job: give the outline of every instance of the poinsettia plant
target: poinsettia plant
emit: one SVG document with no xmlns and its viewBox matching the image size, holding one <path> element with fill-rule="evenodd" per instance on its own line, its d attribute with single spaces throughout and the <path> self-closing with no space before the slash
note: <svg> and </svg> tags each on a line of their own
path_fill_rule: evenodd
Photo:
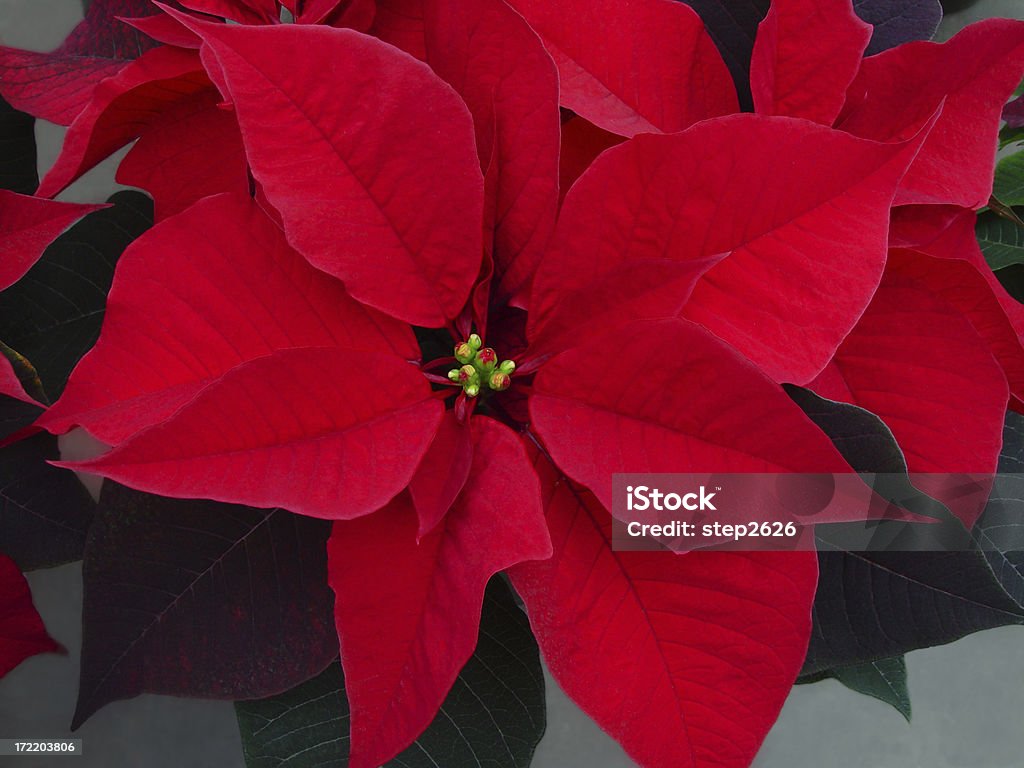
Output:
<svg viewBox="0 0 1024 768">
<path fill-rule="evenodd" d="M 391 764 L 479 765 L 478 750 L 500 765 L 528 766 L 544 722 L 537 648 L 563 690 L 642 766 L 748 766 L 797 678 L 845 678 L 897 664 L 903 652 L 1024 618 L 1024 570 L 1011 542 L 955 553 L 892 553 L 802 552 L 620 552 L 612 546 L 612 476 L 619 473 L 904 472 L 974 534 L 995 537 L 997 511 L 939 481 L 939 475 L 992 474 L 1015 454 L 1003 422 L 1024 396 L 1024 312 L 986 262 L 975 238 L 976 211 L 990 205 L 1001 112 L 1024 74 L 1024 23 L 996 20 L 973 25 L 945 44 L 904 41 L 935 30 L 868 25 L 894 3 L 775 0 L 750 19 L 747 48 L 719 22 L 725 5 L 647 0 L 376 0 L 128 0 L 91 3 L 85 22 L 52 54 L 0 48 L 0 93 L 16 110 L 69 126 L 58 158 L 35 189 L 0 193 L 4 243 L 0 298 L 16 321 L 0 367 L 4 433 L 16 488 L 59 481 L 60 494 L 2 511 L 4 600 L 14 605 L 0 625 L 0 674 L 32 654 L 56 650 L 32 608 L 20 571 L 84 557 L 85 601 L 77 726 L 108 702 L 150 692 L 236 700 L 250 764 L 280 764 L 300 754 L 362 768 Z M 51 200 L 98 163 L 130 143 L 116 178 L 149 194 L 156 224 L 128 244 L 82 228 L 140 203 L 120 197 L 107 209 Z M 45 323 L 46 266 L 68 266 L 54 249 L 69 236 L 98 240 L 113 258 L 99 301 Z M 869 592 L 843 577 L 844 557 L 912 583 L 932 622 L 889 611 L 873 625 L 849 608 Z M 59 462 L 54 436 L 81 429 L 101 444 L 93 459 Z M 97 510 L 90 509 L 69 468 L 107 478 Z M 47 333 L 88 316 L 103 318 L 59 347 Z M 848 509 L 818 523 L 864 518 L 867 510 Z M 968 591 L 978 609 L 965 618 L 955 600 Z"/>
</svg>

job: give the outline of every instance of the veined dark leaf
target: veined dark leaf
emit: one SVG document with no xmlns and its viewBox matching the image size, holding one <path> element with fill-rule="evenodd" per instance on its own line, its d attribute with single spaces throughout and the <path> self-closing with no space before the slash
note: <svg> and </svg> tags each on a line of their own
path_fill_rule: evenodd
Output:
<svg viewBox="0 0 1024 768">
<path fill-rule="evenodd" d="M 813 612 L 814 624 L 803 672 L 805 676 L 893 657 L 911 650 L 946 643 L 983 629 L 1012 624 L 1024 624 L 1024 608 L 1013 601 L 993 574 L 985 553 L 975 550 L 953 551 L 906 551 L 922 545 L 925 536 L 935 535 L 926 526 L 884 522 L 867 529 L 873 546 L 885 542 L 893 551 L 842 551 L 851 539 L 839 526 L 820 526 L 817 532 L 819 551 L 819 579 Z M 898 448 L 879 419 L 872 428 L 866 411 L 808 396 L 792 387 L 789 391 L 858 471 L 894 471 L 901 461 Z M 908 509 L 941 517 L 949 515 L 943 506 L 920 493 L 917 497 L 900 501 Z"/>
<path fill-rule="evenodd" d="M 943 10 L 939 0 L 854 0 L 855 10 L 860 18 L 875 27 L 871 41 L 865 55 L 872 55 L 910 41 L 930 39 L 936 31 L 943 15 Z"/>
<path fill-rule="evenodd" d="M 52 466 L 46 462 L 60 458 L 56 438 L 50 435 L 40 434 L 0 449 L 0 552 L 12 558 L 23 571 L 54 566 L 81 558 L 88 526 L 92 518 L 95 504 L 74 474 Z"/>
<path fill-rule="evenodd" d="M 1013 222 L 990 211 L 985 211 L 978 216 L 976 231 L 980 247 L 990 267 L 994 270 L 1000 270 L 1012 265 L 1024 263 L 1024 230 Z"/>
<path fill-rule="evenodd" d="M 117 192 L 109 199 L 112 207 L 92 213 L 59 237 L 21 280 L 0 295 L 0 339 L 32 362 L 38 372 L 47 394 L 52 401 L 60 394 L 73 367 L 96 341 L 101 326 L 107 291 L 110 287 L 116 262 L 127 245 L 152 224 L 152 202 L 142 192 Z"/>
<path fill-rule="evenodd" d="M 1019 152 L 1001 159 L 996 167 L 994 180 L 993 195 L 1002 203 L 1007 206 L 1013 206 L 1024 205 L 1024 152 Z"/>
<path fill-rule="evenodd" d="M 831 678 L 835 679 L 851 690 L 876 698 L 894 707 L 909 722 L 911 718 L 911 703 L 907 686 L 907 671 L 904 656 L 900 656 L 857 665 L 829 670 L 799 679 L 797 683 L 812 683 Z"/>
<path fill-rule="evenodd" d="M 34 133 L 34 118 L 11 107 L 7 102 L 0 98 L 0 188 L 23 194 L 33 194 L 39 183 L 36 148 Z"/>
<path fill-rule="evenodd" d="M 231 700 L 266 696 L 297 685 L 322 671 L 338 653 L 333 620 L 333 597 L 326 580 L 326 545 L 330 524 L 277 509 L 261 510 L 206 501 L 174 500 L 144 494 L 107 482 L 86 545 L 84 561 L 83 641 L 79 698 L 73 725 L 75 729 L 104 704 L 146 692 Z"/>
<path fill-rule="evenodd" d="M 1024 416 L 1010 411 L 1006 417 L 1003 448 L 1000 455 L 999 473 L 987 507 L 975 527 L 974 532 L 999 582 L 1020 607 L 1024 608 Z"/>
<path fill-rule="evenodd" d="M 499 576 L 490 581 L 485 597 L 478 648 L 457 679 L 436 719 L 412 746 L 388 763 L 386 768 L 434 768 L 441 766 L 476 768 L 526 768 L 545 729 L 544 686 L 537 647 L 525 615 L 516 604 L 510 589 Z M 337 662 L 319 676 L 283 694 L 263 700 L 238 702 L 236 706 L 248 768 L 342 768 L 348 765 L 349 713 L 341 667 Z"/>
</svg>

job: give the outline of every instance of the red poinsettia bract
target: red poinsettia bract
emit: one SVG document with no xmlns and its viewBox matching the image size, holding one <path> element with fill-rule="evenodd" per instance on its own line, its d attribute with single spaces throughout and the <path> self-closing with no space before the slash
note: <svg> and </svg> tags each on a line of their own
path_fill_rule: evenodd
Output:
<svg viewBox="0 0 1024 768">
<path fill-rule="evenodd" d="M 276 2 L 192 0 L 132 23 L 165 44 L 117 67 L 84 101 L 42 108 L 21 81 L 0 88 L 22 108 L 71 121 L 63 152 L 39 191 L 51 197 L 117 148 L 137 139 L 118 176 L 153 193 L 160 222 L 128 248 L 118 265 L 100 339 L 38 425 L 58 434 L 79 425 L 113 449 L 80 467 L 152 493 L 277 507 L 334 521 L 329 570 L 352 719 L 353 768 L 380 766 L 410 744 L 429 723 L 474 646 L 484 585 L 505 570 L 522 597 L 549 667 L 564 689 L 644 766 L 749 765 L 804 660 L 816 575 L 813 553 L 624 553 L 611 548 L 611 477 L 617 472 L 849 472 L 833 444 L 786 395 L 781 383 L 800 384 L 875 412 L 889 424 L 914 472 L 992 472 L 1005 407 L 1024 390 L 1023 320 L 966 237 L 972 210 L 988 201 L 998 114 L 1024 69 L 1024 25 L 989 21 L 944 44 L 915 43 L 863 60 L 869 34 L 849 5 L 776 0 L 760 30 L 750 73 L 756 115 L 739 115 L 733 82 L 695 13 L 679 2 L 412 0 L 284 3 L 298 24 L 281 24 Z M 978 509 L 953 508 L 969 524 Z"/>
</svg>

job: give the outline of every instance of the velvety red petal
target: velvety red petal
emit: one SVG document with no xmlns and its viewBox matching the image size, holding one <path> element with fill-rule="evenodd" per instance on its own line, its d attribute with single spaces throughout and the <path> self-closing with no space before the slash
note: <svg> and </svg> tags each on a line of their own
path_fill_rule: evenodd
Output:
<svg viewBox="0 0 1024 768">
<path fill-rule="evenodd" d="M 602 152 L 622 142 L 622 137 L 599 128 L 581 117 L 575 116 L 562 123 L 561 132 L 560 177 L 559 182 L 560 198 L 564 198 L 566 194 L 576 181 Z"/>
<path fill-rule="evenodd" d="M 220 196 L 201 201 L 188 210 L 157 225 L 133 243 L 119 260 L 99 341 L 74 370 L 63 395 L 41 419 L 40 424 L 53 432 L 63 432 L 78 424 L 107 444 L 117 444 L 140 430 L 165 419 L 195 396 L 201 389 L 237 365 L 289 347 L 334 346 L 360 351 L 389 351 L 408 360 L 418 357 L 418 349 L 409 327 L 352 301 L 338 281 L 314 269 L 287 245 L 282 233 L 249 198 Z"/>
<path fill-rule="evenodd" d="M 330 583 L 336 594 L 336 616 L 351 715 L 351 768 L 377 768 L 411 744 L 433 719 L 461 669 L 476 647 L 484 588 L 492 575 L 519 562 L 550 557 L 551 547 L 535 472 L 517 436 L 498 422 L 482 417 L 474 419 L 474 459 L 470 478 L 454 507 L 434 531 L 417 541 L 417 515 L 405 494 L 378 512 L 358 520 L 336 523 L 328 546 Z"/>
<path fill-rule="evenodd" d="M 453 410 L 448 410 L 443 417 L 436 435 L 409 486 L 410 496 L 419 518 L 419 536 L 428 533 L 441 521 L 465 486 L 470 474 L 473 460 L 473 443 L 469 425 L 458 420 Z"/>
<path fill-rule="evenodd" d="M 317 267 L 342 279 L 354 298 L 416 325 L 438 327 L 460 313 L 478 273 L 482 255 L 483 181 L 474 146 L 472 118 L 458 95 L 423 64 L 372 38 L 346 29 L 290 25 L 270 27 L 194 24 L 217 58 L 240 124 L 249 162 L 270 203 L 281 213 L 289 241 Z M 326 89 L 324 71 L 335 73 Z"/>
<path fill-rule="evenodd" d="M 45 197 L 53 197 L 98 163 L 142 133 L 148 125 L 159 123 L 163 112 L 199 92 L 210 88 L 210 82 L 203 70 L 195 51 L 170 47 L 162 47 L 149 52 L 127 66 L 116 75 L 103 81 L 96 89 L 91 99 L 69 128 L 57 160 L 42 181 L 36 194 Z"/>
<path fill-rule="evenodd" d="M 376 511 L 406 487 L 434 436 L 444 408 L 416 367 L 391 354 L 369 353 L 330 347 L 300 347 L 280 350 L 235 367 L 201 391 L 166 421 L 139 433 L 98 459 L 64 466 L 102 475 L 139 490 L 177 498 L 204 498 L 264 508 L 279 507 L 301 514 L 330 519 L 349 519 Z"/>
<path fill-rule="evenodd" d="M 800 117 L 831 126 L 845 103 L 847 89 L 859 70 L 862 57 L 871 37 L 872 27 L 861 20 L 854 11 L 851 0 L 774 0 L 758 29 L 751 62 L 750 80 L 755 110 L 761 114 Z"/>
<path fill-rule="evenodd" d="M 907 251 L 893 251 L 882 284 L 864 315 L 836 353 L 826 372 L 809 386 L 823 396 L 861 406 L 880 417 L 888 425 L 903 451 L 910 473 L 951 473 L 994 474 L 1002 442 L 1002 430 L 1009 394 L 1005 376 L 984 341 L 961 309 L 930 289 L 927 272 L 936 265 L 921 264 L 921 259 L 934 259 Z M 961 498 L 948 478 L 917 476 L 914 483 L 946 504 L 969 528 L 982 510 L 975 496 Z"/>
<path fill-rule="evenodd" d="M 42 621 L 35 609 L 27 582 L 13 560 L 0 554 L 0 677 L 4 676 L 26 659 L 37 654 L 63 652 L 62 647 L 50 638 Z"/>
<path fill-rule="evenodd" d="M 178 0 L 179 4 L 188 9 L 211 15 L 228 19 L 244 24 L 259 25 L 277 23 L 280 19 L 276 0 Z"/>
<path fill-rule="evenodd" d="M 51 53 L 35 53 L 0 46 L 0 94 L 17 109 L 61 125 L 68 125 L 86 105 L 94 89 L 100 81 L 118 72 L 129 62 L 157 44 L 128 25 L 118 21 L 118 17 L 140 17 L 158 13 L 158 9 L 148 0 L 94 0 L 88 4 L 85 18 L 71 33 L 61 46 Z"/>
<path fill-rule="evenodd" d="M 886 255 L 890 204 L 895 188 L 918 147 L 914 144 L 890 145 L 869 142 L 799 119 L 738 115 L 704 122 L 683 133 L 669 136 L 641 136 L 605 152 L 574 186 L 564 203 L 552 248 L 535 278 L 530 323 L 532 339 L 565 296 L 641 260 L 668 260 L 680 263 L 717 259 L 696 284 L 682 312 L 740 350 L 778 381 L 803 383 L 822 369 L 867 305 L 881 277 Z M 666 316 L 666 307 L 652 303 L 646 316 Z"/>
<path fill-rule="evenodd" d="M 0 230 L 3 234 L 3 250 L 0 256 L 0 291 L 9 287 L 24 275 L 36 262 L 49 244 L 71 225 L 83 216 L 105 206 L 99 205 L 86 205 L 51 201 L 0 189 Z"/>
<path fill-rule="evenodd" d="M 895 204 L 921 203 L 958 205 L 975 209 L 987 204 L 991 193 L 1000 113 L 1024 73 L 1024 22 L 994 19 L 969 26 L 945 44 L 913 42 L 866 59 L 850 89 L 847 104 L 836 126 L 856 135 L 886 141 L 907 136 L 941 105 L 943 111 L 899 188 Z"/>
<path fill-rule="evenodd" d="M 811 610 L 818 572 L 814 553 L 618 552 L 611 548 L 611 518 L 594 496 L 566 480 L 544 457 L 537 460 L 555 552 L 550 561 L 522 563 L 509 570 L 514 586 L 525 602 L 532 627 L 552 674 L 566 693 L 645 768 L 671 768 L 707 766 L 747 768 L 775 720 L 803 662 L 811 629 Z"/>
<path fill-rule="evenodd" d="M 696 324 L 682 319 L 641 321 L 620 328 L 553 358 L 538 371 L 529 402 L 532 429 L 540 436 L 555 462 L 567 475 L 591 489 L 608 509 L 612 509 L 612 475 L 616 473 L 703 472 L 838 472 L 851 471 L 830 442 L 779 387 L 740 354 Z"/>
<path fill-rule="evenodd" d="M 159 120 L 148 126 L 120 164 L 116 177 L 119 183 L 144 189 L 154 198 L 156 221 L 181 212 L 202 198 L 225 192 L 244 194 L 249 190 L 248 169 L 245 152 L 234 113 L 219 106 L 222 100 L 216 89 L 210 87 L 178 100 L 161 112 Z"/>
<path fill-rule="evenodd" d="M 493 260 L 498 302 L 525 292 L 553 229 L 558 199 L 558 173 L 560 134 L 557 71 L 541 42 L 524 20 L 501 0 L 438 0 L 428 3 L 425 22 L 427 61 L 434 71 L 459 92 L 473 115 L 478 153 L 484 172 L 489 219 L 493 220 Z"/>
<path fill-rule="evenodd" d="M 603 129 L 625 136 L 648 132 L 676 132 L 706 118 L 733 113 L 739 108 L 732 78 L 698 15 L 686 5 L 668 0 L 636 0 L 627 4 L 614 0 L 568 0 L 562 3 L 545 0 L 512 0 L 509 4 L 522 14 L 541 38 L 558 66 L 562 104 Z"/>
<path fill-rule="evenodd" d="M 376 13 L 368 33 L 381 40 L 402 50 L 420 60 L 425 60 L 426 55 L 424 23 L 425 7 L 425 0 L 376 0 Z"/>
</svg>

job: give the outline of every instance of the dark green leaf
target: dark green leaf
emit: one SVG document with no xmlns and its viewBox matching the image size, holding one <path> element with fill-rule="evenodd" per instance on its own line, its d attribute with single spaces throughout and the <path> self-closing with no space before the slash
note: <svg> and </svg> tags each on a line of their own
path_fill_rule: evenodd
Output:
<svg viewBox="0 0 1024 768">
<path fill-rule="evenodd" d="M 74 729 L 105 704 L 146 692 L 229 700 L 262 697 L 290 688 L 323 671 L 338 651 L 333 619 L 333 596 L 326 579 L 326 545 L 330 522 L 298 516 L 279 509 L 261 510 L 215 502 L 167 499 L 130 490 L 107 481 L 87 538 L 83 568 L 84 587 L 83 632 L 80 687 Z"/>
<path fill-rule="evenodd" d="M 909 722 L 911 718 L 911 705 L 907 684 L 907 671 L 904 657 L 901 656 L 858 665 L 829 670 L 800 679 L 799 683 L 809 683 L 827 679 L 835 679 L 853 691 L 876 698 L 894 707 Z"/>
<path fill-rule="evenodd" d="M 978 216 L 976 234 L 982 251 L 990 267 L 994 270 L 999 270 L 1011 265 L 1024 263 L 1024 230 L 1013 222 L 991 211 L 985 211 Z"/>
<path fill-rule="evenodd" d="M 30 116 L 15 110 L 0 97 L 0 188 L 23 194 L 33 194 L 38 186 L 37 158 L 34 131 L 34 119 Z"/>
<path fill-rule="evenodd" d="M 1013 206 L 1024 205 L 1024 152 L 1019 152 L 1000 160 L 996 167 L 993 190 L 993 195 L 1006 206 Z"/>
<path fill-rule="evenodd" d="M 115 265 L 124 248 L 152 224 L 152 201 L 138 191 L 118 192 L 109 199 L 113 207 L 92 213 L 59 237 L 21 280 L 0 295 L 0 339 L 32 362 L 51 401 L 59 396 L 73 367 L 98 339 L 108 290 L 112 282 Z"/>
<path fill-rule="evenodd" d="M 1011 412 L 1007 414 L 1003 437 L 1004 441 L 999 463 L 999 473 L 987 507 L 975 527 L 974 532 L 999 582 L 1020 607 L 1024 607 L 1024 416 Z"/>
<path fill-rule="evenodd" d="M 415 744 L 389 763 L 387 768 L 527 768 L 545 727 L 544 688 L 538 650 L 524 613 L 517 607 L 510 589 L 499 576 L 490 581 L 485 598 L 478 646 L 447 697 L 437 718 Z M 236 703 L 247 768 L 344 768 L 348 763 L 348 708 L 341 667 L 337 662 L 318 677 L 282 695 L 262 700 Z"/>
<path fill-rule="evenodd" d="M 95 504 L 73 473 L 54 467 L 46 462 L 59 458 L 56 437 L 43 433 L 0 449 L 0 551 L 14 559 L 22 571 L 53 566 L 81 559 L 87 530 L 95 509 Z"/>
</svg>

